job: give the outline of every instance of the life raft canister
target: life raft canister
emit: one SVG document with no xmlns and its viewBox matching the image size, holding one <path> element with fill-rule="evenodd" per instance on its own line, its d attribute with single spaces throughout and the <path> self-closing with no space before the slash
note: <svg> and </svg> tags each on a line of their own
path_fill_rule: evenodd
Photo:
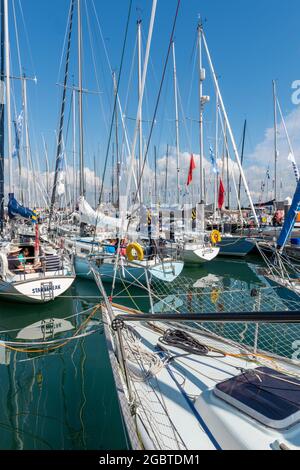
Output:
<svg viewBox="0 0 300 470">
<path fill-rule="evenodd" d="M 211 234 L 211 241 L 213 244 L 217 244 L 217 243 L 221 242 L 222 239 L 221 234 L 218 230 L 213 230 Z"/>
<path fill-rule="evenodd" d="M 137 243 L 131 243 L 127 246 L 126 251 L 127 258 L 129 261 L 140 260 L 138 261 L 143 261 L 144 259 L 144 251 L 141 245 Z"/>
</svg>

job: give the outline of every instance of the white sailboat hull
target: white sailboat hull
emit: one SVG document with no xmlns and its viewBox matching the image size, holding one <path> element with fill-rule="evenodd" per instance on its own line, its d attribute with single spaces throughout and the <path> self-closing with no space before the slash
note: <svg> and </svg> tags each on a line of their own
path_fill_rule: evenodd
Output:
<svg viewBox="0 0 300 470">
<path fill-rule="evenodd" d="M 66 292 L 72 285 L 75 279 L 75 275 L 71 275 L 69 276 L 50 276 L 13 282 L 2 280 L 0 282 L 0 299 L 24 303 L 45 303 L 55 299 Z"/>
<path fill-rule="evenodd" d="M 146 270 L 147 270 L 149 282 L 159 281 L 168 282 L 172 282 L 176 277 L 180 275 L 184 267 L 184 263 L 179 261 L 166 261 L 162 263 L 154 262 L 130 262 L 123 260 L 118 267 L 116 275 L 116 282 L 121 283 L 125 282 L 128 283 L 141 284 L 145 285 L 147 282 Z M 90 262 L 88 258 L 77 256 L 75 256 L 75 268 L 77 276 L 94 281 L 94 277 L 90 266 Z M 110 263 L 108 259 L 98 266 L 96 262 L 96 268 L 101 276 L 103 282 L 112 282 L 115 272 L 115 265 L 113 257 Z"/>
<path fill-rule="evenodd" d="M 205 247 L 194 244 L 185 245 L 183 252 L 183 259 L 186 264 L 195 264 L 195 265 L 211 261 L 217 257 L 221 248 L 215 247 Z"/>
</svg>

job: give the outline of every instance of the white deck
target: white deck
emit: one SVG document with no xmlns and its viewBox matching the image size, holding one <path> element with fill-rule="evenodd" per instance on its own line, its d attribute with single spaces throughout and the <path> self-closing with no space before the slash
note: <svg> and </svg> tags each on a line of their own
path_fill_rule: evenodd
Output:
<svg viewBox="0 0 300 470">
<path fill-rule="evenodd" d="M 259 365 L 242 357 L 214 357 L 215 353 L 209 353 L 208 356 L 191 355 L 175 359 L 165 366 L 155 375 L 142 381 L 131 381 L 136 402 L 140 404 L 137 409 L 139 431 L 143 437 L 144 448 L 169 450 L 184 449 L 196 450 L 207 449 L 261 449 L 270 450 L 282 444 L 289 448 L 300 448 L 300 423 L 285 431 L 276 431 L 261 424 L 215 396 L 212 391 L 216 383 L 223 381 L 241 373 L 241 369 L 246 371 Z M 139 344 L 142 350 L 160 355 L 161 359 L 179 354 L 186 354 L 182 350 L 172 347 L 160 346 L 165 350 L 164 354 L 159 346 L 159 339 L 162 334 L 149 326 L 138 323 L 130 323 L 129 329 L 124 330 L 124 344 Z M 236 355 L 242 351 L 237 347 L 203 334 L 197 334 L 197 339 L 208 346 Z M 265 360 L 268 367 L 281 367 L 287 370 L 287 364 Z M 133 370 L 143 370 L 142 361 L 128 366 Z M 156 327 L 165 328 L 162 324 L 155 323 Z M 125 312 L 115 309 L 116 314 Z M 294 372 L 299 370 L 295 364 Z"/>
</svg>

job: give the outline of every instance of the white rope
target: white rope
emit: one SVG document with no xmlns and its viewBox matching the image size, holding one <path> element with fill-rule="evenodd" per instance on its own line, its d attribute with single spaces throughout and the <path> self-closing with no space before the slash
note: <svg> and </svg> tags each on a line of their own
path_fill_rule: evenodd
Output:
<svg viewBox="0 0 300 470">
<path fill-rule="evenodd" d="M 156 375 L 164 368 L 164 364 L 158 355 L 150 352 L 146 350 L 141 344 L 141 342 L 134 339 L 127 338 L 127 344 L 124 348 L 126 357 L 126 363 L 131 379 L 137 382 L 143 382 L 152 377 Z"/>
</svg>

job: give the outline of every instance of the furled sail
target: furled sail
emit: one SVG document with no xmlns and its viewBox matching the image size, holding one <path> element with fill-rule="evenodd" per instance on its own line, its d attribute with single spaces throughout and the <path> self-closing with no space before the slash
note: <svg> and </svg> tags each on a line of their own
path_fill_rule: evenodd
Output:
<svg viewBox="0 0 300 470">
<path fill-rule="evenodd" d="M 99 210 L 95 211 L 82 196 L 79 201 L 79 209 L 81 216 L 81 221 L 87 224 L 99 227 L 120 228 L 122 227 L 122 219 L 111 217 L 104 214 Z"/>
<path fill-rule="evenodd" d="M 14 219 L 16 217 L 21 217 L 27 219 L 32 219 L 35 215 L 33 211 L 28 208 L 26 208 L 18 203 L 19 202 L 15 199 L 14 194 L 9 194 L 8 213 L 10 219 Z"/>
</svg>

